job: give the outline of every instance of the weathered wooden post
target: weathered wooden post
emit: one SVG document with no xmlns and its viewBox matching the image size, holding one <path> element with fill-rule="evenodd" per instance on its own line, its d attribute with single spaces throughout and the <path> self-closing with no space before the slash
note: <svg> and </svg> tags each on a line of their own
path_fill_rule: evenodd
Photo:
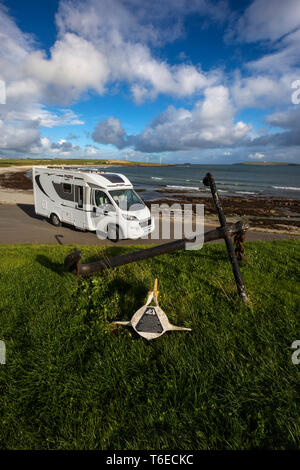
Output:
<svg viewBox="0 0 300 470">
<path fill-rule="evenodd" d="M 242 278 L 232 240 L 225 229 L 224 235 L 224 239 L 226 244 L 228 254 L 232 267 L 233 272 L 237 286 L 238 292 L 240 296 L 245 303 L 248 303 L 248 299 Z M 210 187 L 214 201 L 217 211 L 221 227 L 222 228 L 226 229 L 226 218 L 222 206 L 218 193 L 213 175 L 208 172 L 203 180 L 203 184 Z"/>
</svg>

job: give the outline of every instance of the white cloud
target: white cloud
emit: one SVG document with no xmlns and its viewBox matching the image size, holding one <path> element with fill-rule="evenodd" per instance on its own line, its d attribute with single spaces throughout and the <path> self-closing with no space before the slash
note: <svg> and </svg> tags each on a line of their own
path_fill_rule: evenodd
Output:
<svg viewBox="0 0 300 470">
<path fill-rule="evenodd" d="M 10 17 L 7 9 L 0 5 L 0 36 L 1 40 L 0 55 L 0 79 L 5 81 L 6 87 L 6 104 L 0 106 L 0 151 L 2 155 L 16 156 L 20 154 L 42 154 L 48 148 L 44 146 L 39 127 L 44 127 L 48 128 L 56 126 L 75 125 L 82 125 L 83 121 L 70 109 L 62 109 L 58 111 L 51 111 L 42 103 L 46 98 L 46 88 L 42 78 L 30 73 L 26 68 L 27 61 L 33 57 L 35 44 L 32 37 L 22 32 Z M 51 75 L 48 69 L 47 73 Z"/>
<path fill-rule="evenodd" d="M 249 62 L 248 67 L 253 70 L 261 72 L 266 72 L 280 74 L 286 73 L 291 70 L 295 67 L 299 66 L 299 49 L 300 33 L 300 29 L 294 32 L 293 32 L 285 37 L 280 41 L 276 43 L 271 52 L 258 59 L 254 61 Z"/>
<path fill-rule="evenodd" d="M 34 128 L 22 128 L 10 124 L 6 124 L 2 121 L 0 121 L 0 149 L 5 150 L 21 151 L 25 151 L 29 150 L 31 146 L 39 143 L 40 139 L 40 134 L 38 130 Z"/>
<path fill-rule="evenodd" d="M 80 0 L 76 2 L 69 0 L 60 1 L 58 12 L 56 16 L 56 21 L 61 37 L 68 31 L 81 35 L 91 41 L 105 39 L 115 44 L 124 42 L 160 45 L 166 42 L 174 40 L 185 34 L 183 21 L 187 15 L 197 14 L 203 17 L 203 25 L 209 22 L 221 22 L 225 20 L 228 14 L 227 1 L 203 0 L 175 0 L 169 1 L 153 0 L 149 2 L 142 2 L 138 0 Z"/>
<path fill-rule="evenodd" d="M 275 127 L 279 127 L 283 129 L 291 129 L 295 130 L 300 131 L 300 107 L 292 107 L 289 109 L 284 111 L 278 112 L 273 113 L 267 117 L 267 122 Z"/>
<path fill-rule="evenodd" d="M 24 77 L 19 79 L 7 82 L 7 98 L 12 105 L 16 106 L 21 101 L 25 105 L 29 102 L 35 101 L 41 97 L 42 93 L 41 84 L 36 80 L 26 77 Z"/>
<path fill-rule="evenodd" d="M 245 141 L 245 146 L 251 147 L 258 151 L 258 153 L 252 153 L 252 158 L 258 158 L 261 153 L 266 153 L 268 149 L 275 155 L 277 150 L 278 155 L 283 153 L 284 148 L 286 153 L 284 160 L 289 160 L 293 152 L 293 157 L 294 159 L 295 150 L 298 146 L 298 153 L 297 157 L 299 158 L 300 135 L 300 107 L 295 106 L 283 111 L 278 111 L 267 116 L 266 121 L 271 127 L 268 132 L 266 131 L 258 135 L 253 136 Z"/>
<path fill-rule="evenodd" d="M 57 41 L 51 50 L 51 58 L 47 59 L 41 51 L 36 51 L 28 55 L 24 63 L 24 70 L 25 74 L 33 78 L 46 87 L 51 87 L 47 91 L 47 98 L 56 100 L 59 99 L 60 103 L 69 101 L 79 97 L 81 93 L 89 89 L 94 90 L 101 94 L 103 93 L 105 84 L 108 78 L 109 72 L 106 59 L 102 53 L 96 49 L 93 44 L 80 37 L 68 32 L 61 40 Z"/>
<path fill-rule="evenodd" d="M 234 35 L 239 41 L 254 42 L 263 40 L 268 41 L 275 41 L 295 30 L 300 27 L 300 4 L 299 0 L 254 0 L 246 10 L 242 16 L 238 19 L 234 28 Z"/>
<path fill-rule="evenodd" d="M 83 147 L 74 144 L 65 139 L 61 139 L 53 142 L 47 137 L 41 137 L 39 132 L 36 130 L 31 133 L 26 133 L 27 140 L 24 142 L 25 134 L 19 129 L 15 135 L 15 144 L 12 139 L 4 148 L 1 141 L 1 133 L 0 136 L 0 155 L 10 156 L 15 157 L 23 154 L 25 148 L 26 155 L 44 157 L 65 157 L 96 158 L 102 156 L 102 152 L 95 145 L 87 145 Z M 1 130 L 1 122 L 0 124 L 0 132 Z M 6 130 L 6 136 L 8 133 Z"/>
<path fill-rule="evenodd" d="M 112 144 L 120 148 L 131 146 L 136 150 L 144 152 L 159 152 L 232 146 L 242 142 L 250 131 L 252 127 L 242 122 L 234 123 L 234 110 L 230 101 L 228 89 L 221 86 L 206 89 L 204 101 L 198 101 L 192 110 L 181 108 L 177 109 L 173 106 L 169 106 L 165 111 L 154 119 L 152 123 L 148 126 L 138 135 L 126 135 L 119 119 L 111 118 L 98 124 L 93 135 L 94 140 L 99 143 Z"/>
<path fill-rule="evenodd" d="M 31 36 L 22 32 L 15 23 L 13 19 L 9 16 L 7 8 L 0 4 L 0 45 L 1 43 L 0 52 L 0 78 L 6 81 L 15 79 L 19 72 L 18 68 L 26 56 L 33 48 L 33 40 Z"/>
<path fill-rule="evenodd" d="M 76 114 L 72 110 L 68 109 L 63 109 L 55 113 L 48 110 L 40 105 L 32 105 L 32 107 L 27 107 L 23 110 L 25 111 L 17 110 L 6 111 L 6 120 L 9 122 L 22 123 L 27 125 L 31 123 L 37 127 L 43 127 L 50 128 L 58 126 L 75 125 L 83 125 L 84 121 L 80 120 Z"/>
<path fill-rule="evenodd" d="M 51 143 L 45 138 L 41 138 L 38 128 L 68 125 L 79 125 L 84 123 L 72 110 L 50 111 L 46 104 L 66 104 L 79 98 L 82 94 L 92 91 L 100 95 L 106 92 L 106 87 L 115 82 L 126 82 L 131 90 L 134 100 L 139 103 L 147 99 L 154 99 L 159 93 L 182 97 L 201 92 L 215 83 L 220 79 L 220 74 L 215 71 L 204 73 L 200 67 L 183 64 L 174 66 L 152 54 L 149 45 L 159 46 L 184 34 L 183 20 L 186 15 L 197 13 L 213 22 L 224 21 L 226 10 L 225 2 L 219 2 L 219 9 L 214 8 L 214 2 L 210 0 L 176 0 L 162 3 L 155 0 L 149 4 L 142 4 L 135 0 L 104 0 L 100 2 L 95 0 L 78 1 L 62 0 L 56 18 L 58 30 L 58 38 L 48 54 L 38 48 L 32 36 L 23 33 L 10 16 L 7 9 L 0 5 L 0 79 L 6 82 L 7 104 L 0 108 L 1 127 L 0 132 L 0 140 L 2 151 L 20 151 L 23 144 L 25 152 L 72 152 L 79 151 L 78 147 L 69 142 Z M 115 145 L 122 146 L 122 129 L 117 129 L 118 121 L 113 118 L 106 123 L 106 131 L 112 126 L 112 134 L 107 134 L 106 141 L 116 137 Z M 84 151 L 94 153 L 98 151 L 97 147 L 91 146 Z M 99 125 L 98 133 L 103 141 L 103 131 Z M 16 136 L 15 143 L 11 142 L 14 131 Z"/>
<path fill-rule="evenodd" d="M 168 21 L 168 31 L 172 30 L 171 36 L 174 40 L 174 31 L 172 27 L 182 21 L 185 15 L 197 11 L 210 16 L 214 21 L 223 17 L 224 8 L 221 3 L 218 10 L 212 8 L 212 2 L 203 0 L 164 2 L 151 2 L 151 6 L 133 0 L 126 2 L 119 0 L 101 1 L 89 0 L 76 3 L 68 1 L 61 2 L 56 19 L 59 30 L 59 50 L 69 49 L 64 45 L 69 37 L 78 37 L 94 46 L 98 53 L 102 54 L 101 63 L 102 76 L 98 77 L 101 83 L 100 94 L 108 78 L 112 81 L 124 81 L 128 83 L 136 102 L 141 102 L 146 99 L 153 99 L 160 93 L 182 96 L 190 96 L 213 84 L 220 78 L 220 74 L 213 72 L 206 75 L 201 69 L 191 65 L 182 65 L 172 66 L 166 62 L 153 56 L 148 43 L 166 41 L 169 33 L 163 35 L 162 23 Z M 55 62 L 55 44 L 49 63 Z M 93 62 L 96 66 L 99 61 L 95 56 Z M 181 34 L 179 30 L 175 27 L 177 34 Z M 86 83 L 86 90 L 91 85 Z"/>
<path fill-rule="evenodd" d="M 58 38 L 48 54 L 36 48 L 32 38 L 26 36 L 15 24 L 4 9 L 0 9 L 0 22 L 3 26 L 0 56 L 0 70 L 5 70 L 5 76 L 1 76 L 7 83 L 7 96 L 11 103 L 39 102 L 64 105 L 79 98 L 83 93 L 93 91 L 101 95 L 106 91 L 106 86 L 115 82 L 126 82 L 131 90 L 135 101 L 140 102 L 146 99 L 153 99 L 160 93 L 184 97 L 198 93 L 220 80 L 221 75 L 215 71 L 204 73 L 200 67 L 184 64 L 173 66 L 167 62 L 153 56 L 149 44 L 162 42 L 181 34 L 182 30 L 178 26 L 186 15 L 196 12 L 208 16 L 213 22 L 224 18 L 225 7 L 222 2 L 217 10 L 211 0 L 177 0 L 171 3 L 151 2 L 151 7 L 132 0 L 125 2 L 121 0 L 89 0 L 76 2 L 65 0 L 60 2 L 56 18 L 58 29 Z M 164 30 L 170 31 L 174 31 L 170 36 L 162 34 Z M 162 28 L 163 23 L 168 23 L 169 28 Z"/>
<path fill-rule="evenodd" d="M 154 59 L 147 47 L 140 45 L 124 44 L 123 51 L 115 50 L 111 56 L 110 64 L 112 77 L 116 80 L 127 80 L 133 84 L 131 88 L 134 98 L 136 102 L 142 102 L 147 98 L 154 99 L 158 93 L 173 95 L 180 97 L 190 96 L 197 92 L 199 92 L 219 79 L 217 72 L 206 75 L 200 70 L 192 66 L 183 65 L 175 66 L 171 66 L 165 62 Z"/>
<path fill-rule="evenodd" d="M 254 153 L 250 153 L 249 155 L 249 158 L 252 159 L 260 160 L 264 158 L 266 156 L 262 153 L 258 152 Z"/>
<path fill-rule="evenodd" d="M 229 36 L 237 42 L 263 42 L 265 52 L 256 59 L 244 63 L 240 70 L 235 73 L 232 86 L 232 92 L 235 104 L 239 107 L 257 107 L 262 108 L 271 106 L 288 105 L 291 101 L 291 83 L 300 76 L 299 59 L 300 24 L 300 0 L 254 0 L 239 19 L 236 14 L 232 14 L 232 23 Z"/>
<path fill-rule="evenodd" d="M 297 75 L 297 71 L 284 73 L 284 70 L 281 76 L 277 76 L 271 73 L 264 73 L 241 77 L 240 71 L 236 73 L 231 87 L 231 92 L 235 106 L 241 109 L 246 107 L 261 108 L 265 108 L 271 106 L 285 106 L 291 102 L 292 89 L 291 84 Z"/>
<path fill-rule="evenodd" d="M 92 145 L 81 146 L 73 144 L 66 139 L 61 139 L 57 141 L 52 141 L 47 137 L 42 137 L 39 130 L 35 127 L 22 127 L 10 124 L 5 124 L 0 119 L 0 155 L 16 157 L 25 155 L 45 157 L 57 156 L 74 157 L 99 157 L 103 154 L 96 146 Z"/>
<path fill-rule="evenodd" d="M 113 117 L 109 117 L 108 119 L 100 122 L 96 127 L 92 135 L 93 140 L 100 143 L 105 144 L 112 144 L 121 149 L 124 145 L 124 141 L 126 134 L 125 130 L 122 128 L 121 121 Z"/>
<path fill-rule="evenodd" d="M 17 26 L 4 7 L 0 5 L 0 79 L 6 82 L 7 104 L 0 107 L 0 152 L 21 152 L 22 144 L 24 152 L 72 155 L 97 155 L 99 148 L 92 146 L 82 148 L 67 141 L 52 142 L 39 134 L 39 127 L 84 124 L 80 117 L 67 107 L 69 103 L 91 92 L 101 95 L 107 92 L 111 85 L 127 84 L 136 103 L 155 99 L 158 94 L 192 98 L 197 101 L 191 109 L 170 107 L 137 135 L 127 135 L 119 119 L 112 117 L 98 124 L 93 135 L 95 141 L 123 148 L 130 146 L 137 152 L 186 151 L 190 149 L 223 148 L 240 145 L 261 145 L 298 146 L 300 132 L 290 111 L 286 114 L 278 105 L 286 107 L 291 101 L 291 83 L 300 76 L 298 46 L 300 38 L 299 1 L 255 0 L 236 22 L 232 35 L 241 42 L 263 41 L 269 52 L 256 60 L 243 64 L 233 77 L 229 89 L 218 84 L 228 82 L 222 72 L 214 70 L 204 72 L 200 65 L 182 64 L 173 65 L 159 57 L 159 46 L 184 36 L 184 21 L 187 15 L 203 15 L 203 28 L 206 22 L 223 22 L 228 12 L 225 3 L 211 0 L 182 0 L 141 2 L 137 0 L 61 0 L 56 17 L 58 36 L 49 52 L 41 51 L 31 36 L 23 33 Z M 250 126 L 243 122 L 235 122 L 235 111 L 247 107 L 266 107 L 275 105 L 278 111 L 268 118 L 269 125 L 283 128 L 281 132 L 253 137 Z M 59 111 L 49 110 L 47 105 L 56 103 L 65 107 Z M 262 153 L 260 149 L 254 148 L 253 155 Z"/>
</svg>

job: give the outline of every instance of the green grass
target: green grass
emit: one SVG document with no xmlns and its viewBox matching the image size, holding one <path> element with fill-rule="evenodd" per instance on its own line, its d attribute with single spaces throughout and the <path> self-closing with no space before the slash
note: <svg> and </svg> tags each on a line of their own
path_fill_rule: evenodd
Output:
<svg viewBox="0 0 300 470">
<path fill-rule="evenodd" d="M 85 279 L 65 273 L 61 264 L 72 247 L 60 246 L 0 245 L 0 339 L 5 341 L 7 349 L 7 365 L 0 365 L 0 449 L 207 449 L 299 449 L 300 426 L 299 407 L 299 390 L 300 366 L 293 365 L 291 343 L 300 338 L 299 275 L 300 243 L 296 241 L 246 243 L 246 259 L 241 268 L 252 306 L 248 309 L 239 301 L 224 244 L 211 244 L 196 252 L 182 251 L 125 266 Z M 192 332 L 169 332 L 150 343 L 136 335 L 132 329 L 120 326 L 114 330 L 109 323 L 115 320 L 129 320 L 134 312 L 144 304 L 155 277 L 159 278 L 160 304 L 173 324 L 192 328 Z M 84 246 L 83 261 L 96 259 L 104 253 L 108 255 L 131 251 L 133 247 L 114 247 L 103 249 Z"/>
<path fill-rule="evenodd" d="M 141 166 L 160 166 L 156 163 L 148 163 L 129 161 L 118 161 L 103 159 L 99 159 L 77 158 L 78 159 L 70 158 L 41 158 L 43 159 L 35 158 L 27 158 L 17 159 L 9 158 L 5 159 L 1 158 L 0 161 L 0 167 L 19 166 L 44 165 L 83 165 L 99 165 L 108 163 L 109 165 L 126 166 L 134 165 Z"/>
<path fill-rule="evenodd" d="M 17 159 L 9 158 L 5 159 L 3 157 L 0 161 L 0 167 L 17 166 L 43 165 L 48 164 L 54 164 L 52 165 L 61 164 L 59 165 L 68 164 L 76 165 L 85 164 L 101 164 L 106 163 L 107 160 L 103 159 L 76 159 L 50 158 L 46 159 L 32 158 L 25 158 Z"/>
</svg>

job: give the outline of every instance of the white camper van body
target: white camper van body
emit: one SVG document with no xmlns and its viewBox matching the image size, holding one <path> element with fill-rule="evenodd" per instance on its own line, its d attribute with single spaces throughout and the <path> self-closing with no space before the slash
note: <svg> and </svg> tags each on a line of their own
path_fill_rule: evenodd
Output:
<svg viewBox="0 0 300 470">
<path fill-rule="evenodd" d="M 93 169 L 88 169 L 72 167 L 36 166 L 33 169 L 33 181 L 35 208 L 35 213 L 51 219 L 54 224 L 66 223 L 74 226 L 82 230 L 97 231 L 98 235 L 102 233 L 103 238 L 130 238 L 137 239 L 154 231 L 154 223 L 149 210 L 141 199 L 135 192 L 131 183 L 124 175 Z"/>
</svg>

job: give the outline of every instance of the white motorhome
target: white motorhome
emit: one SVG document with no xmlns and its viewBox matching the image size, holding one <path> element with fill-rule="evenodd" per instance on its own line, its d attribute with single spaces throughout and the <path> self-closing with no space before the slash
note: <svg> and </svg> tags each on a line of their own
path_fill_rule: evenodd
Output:
<svg viewBox="0 0 300 470">
<path fill-rule="evenodd" d="M 148 208 L 134 190 L 132 184 L 125 175 L 93 169 L 70 167 L 48 166 L 34 166 L 33 171 L 33 181 L 35 208 L 35 213 L 50 218 L 53 225 L 60 226 L 62 222 L 72 225 L 82 230 L 97 231 L 98 236 L 102 233 L 102 237 L 117 241 L 122 238 L 130 238 L 137 239 L 154 231 L 154 221 Z"/>
</svg>

